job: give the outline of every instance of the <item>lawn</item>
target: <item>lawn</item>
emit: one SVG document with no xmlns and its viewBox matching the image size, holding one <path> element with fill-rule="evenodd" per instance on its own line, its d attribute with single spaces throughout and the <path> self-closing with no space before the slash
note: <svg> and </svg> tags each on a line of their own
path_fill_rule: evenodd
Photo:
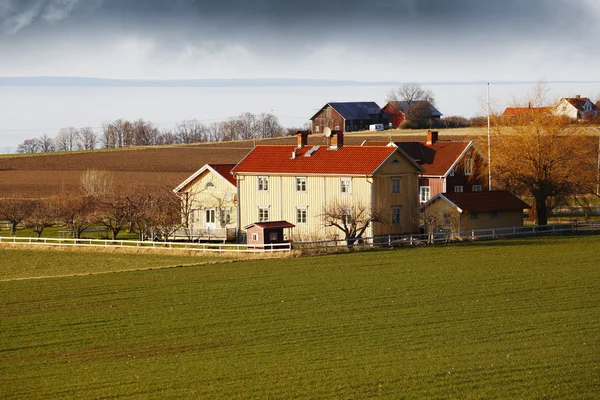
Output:
<svg viewBox="0 0 600 400">
<path fill-rule="evenodd" d="M 229 261 L 231 257 L 216 255 L 206 255 L 200 252 L 195 252 L 193 256 L 177 254 L 161 254 L 155 250 L 151 253 L 145 254 L 129 253 L 125 251 L 110 252 L 96 249 L 80 250 L 73 249 L 51 250 L 12 248 L 8 247 L 0 248 L 0 281 L 18 279 L 52 277 L 70 275 L 79 275 L 105 273 L 131 270 L 198 265 L 202 265 L 208 263 Z"/>
<path fill-rule="evenodd" d="M 82 276 L 0 282 L 0 397 L 5 398 L 263 398 L 325 399 L 404 398 L 598 398 L 600 391 L 600 236 L 519 239 L 441 247 L 365 252 L 279 260 L 266 260 Z M 0 253 L 2 263 L 18 263 L 20 250 Z M 60 270 L 61 260 L 48 250 L 49 261 Z M 141 259 L 122 262 L 142 268 L 147 261 Z"/>
</svg>

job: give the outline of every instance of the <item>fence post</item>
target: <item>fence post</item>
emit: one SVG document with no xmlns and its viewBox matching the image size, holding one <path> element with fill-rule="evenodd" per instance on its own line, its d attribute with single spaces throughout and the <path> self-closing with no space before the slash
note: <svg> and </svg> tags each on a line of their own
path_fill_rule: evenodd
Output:
<svg viewBox="0 0 600 400">
<path fill-rule="evenodd" d="M 471 232 L 471 240 L 474 240 L 475 236 L 474 229 L 472 229 Z"/>
</svg>

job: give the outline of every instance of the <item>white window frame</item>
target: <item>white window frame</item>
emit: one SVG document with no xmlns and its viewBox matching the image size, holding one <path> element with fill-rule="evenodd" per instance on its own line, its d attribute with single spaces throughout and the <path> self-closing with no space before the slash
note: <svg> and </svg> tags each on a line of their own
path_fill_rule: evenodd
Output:
<svg viewBox="0 0 600 400">
<path fill-rule="evenodd" d="M 462 193 L 464 191 L 464 187 L 462 185 L 458 185 L 454 187 L 454 192 L 457 193 Z"/>
<path fill-rule="evenodd" d="M 268 222 L 270 217 L 269 212 L 270 211 L 268 206 L 259 206 L 258 209 L 258 216 L 257 221 L 260 222 Z"/>
<path fill-rule="evenodd" d="M 402 217 L 401 207 L 392 207 L 392 219 L 391 217 L 392 225 L 395 226 L 400 226 L 401 224 L 401 215 Z"/>
<path fill-rule="evenodd" d="M 252 233 L 252 241 L 258 241 L 259 237 L 258 233 Z"/>
<path fill-rule="evenodd" d="M 306 193 L 307 189 L 307 177 L 296 177 L 296 192 L 301 193 Z"/>
<path fill-rule="evenodd" d="M 392 191 L 391 189 L 392 194 L 401 194 L 401 177 L 392 177 L 391 179 Z"/>
<path fill-rule="evenodd" d="M 470 156 L 469 158 L 466 158 L 464 162 L 464 174 L 465 176 L 469 176 L 472 175 L 473 171 L 473 160 Z"/>
<path fill-rule="evenodd" d="M 483 190 L 483 186 L 481 185 L 473 185 L 472 187 L 472 191 L 475 192 L 481 192 Z"/>
<path fill-rule="evenodd" d="M 267 176 L 258 176 L 257 179 L 257 190 L 260 192 L 268 192 L 269 190 L 269 177 Z"/>
<path fill-rule="evenodd" d="M 420 202 L 423 203 L 427 202 L 431 197 L 431 190 L 430 186 L 420 186 L 419 190 L 419 194 Z M 426 196 L 424 196 L 425 192 L 425 188 L 426 190 Z"/>
<path fill-rule="evenodd" d="M 308 215 L 308 211 L 306 206 L 299 206 L 297 207 L 296 208 L 296 224 L 307 224 Z"/>
<path fill-rule="evenodd" d="M 340 193 L 346 195 L 351 195 L 352 193 L 352 178 L 340 178 Z"/>
</svg>

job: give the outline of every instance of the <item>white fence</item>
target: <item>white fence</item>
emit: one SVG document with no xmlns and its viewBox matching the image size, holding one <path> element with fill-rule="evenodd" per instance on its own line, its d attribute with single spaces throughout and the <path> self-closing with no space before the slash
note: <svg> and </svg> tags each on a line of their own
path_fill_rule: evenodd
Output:
<svg viewBox="0 0 600 400">
<path fill-rule="evenodd" d="M 180 250 L 191 251 L 215 252 L 222 253 L 228 252 L 251 253 L 274 252 L 287 252 L 291 251 L 292 247 L 291 243 L 271 244 L 252 246 L 244 244 L 208 243 L 195 243 L 166 241 L 144 241 L 97 239 L 50 238 L 42 238 L 20 237 L 13 236 L 9 237 L 0 237 L 0 243 L 4 243 L 18 245 L 40 245 L 51 246 L 84 247 L 121 248 L 154 249 Z"/>
<path fill-rule="evenodd" d="M 600 233 L 600 222 L 591 222 L 585 223 L 577 222 L 566 224 L 557 224 L 541 226 L 526 226 L 506 228 L 497 228 L 478 230 L 467 230 L 459 232 L 434 232 L 436 233 L 372 237 L 356 239 L 353 243 L 349 244 L 346 239 L 309 242 L 296 242 L 292 245 L 295 250 L 312 251 L 325 251 L 346 248 L 383 247 L 394 247 L 424 245 L 439 243 L 447 243 L 455 241 L 476 240 L 483 240 L 530 236 L 537 235 L 548 235 L 564 233 L 589 232 L 595 232 Z"/>
<path fill-rule="evenodd" d="M 324 252 L 347 248 L 393 247 L 425 245 L 439 243 L 448 243 L 454 241 L 498 239 L 503 238 L 583 232 L 600 233 L 600 222 L 577 222 L 566 224 L 557 224 L 542 226 L 529 226 L 475 230 L 467 230 L 459 232 L 441 232 L 422 234 L 360 238 L 349 244 L 345 239 L 320 241 L 257 245 L 214 243 L 195 243 L 167 241 L 144 241 L 97 239 L 45 238 L 17 237 L 0 237 L 0 243 L 5 243 L 17 245 L 44 245 L 49 246 L 123 248 L 159 249 L 213 252 L 224 253 L 228 252 L 249 253 L 278 252 L 288 252 L 292 250 Z"/>
</svg>

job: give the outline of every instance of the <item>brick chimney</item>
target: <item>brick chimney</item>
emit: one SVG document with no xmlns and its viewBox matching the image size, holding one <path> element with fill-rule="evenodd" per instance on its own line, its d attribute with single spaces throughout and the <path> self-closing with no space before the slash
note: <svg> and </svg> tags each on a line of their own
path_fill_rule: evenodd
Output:
<svg viewBox="0 0 600 400">
<path fill-rule="evenodd" d="M 438 131 L 434 131 L 428 130 L 427 135 L 426 145 L 429 146 L 430 146 L 437 142 L 438 140 Z"/>
<path fill-rule="evenodd" d="M 332 132 L 329 150 L 330 149 L 333 150 L 337 150 L 343 146 L 343 132 L 340 130 L 336 130 Z"/>
<path fill-rule="evenodd" d="M 575 97 L 576 99 L 580 99 L 582 97 L 580 95 L 576 95 Z"/>
<path fill-rule="evenodd" d="M 301 148 L 307 145 L 309 132 L 303 131 L 298 131 L 296 135 L 297 137 L 297 148 Z"/>
</svg>

